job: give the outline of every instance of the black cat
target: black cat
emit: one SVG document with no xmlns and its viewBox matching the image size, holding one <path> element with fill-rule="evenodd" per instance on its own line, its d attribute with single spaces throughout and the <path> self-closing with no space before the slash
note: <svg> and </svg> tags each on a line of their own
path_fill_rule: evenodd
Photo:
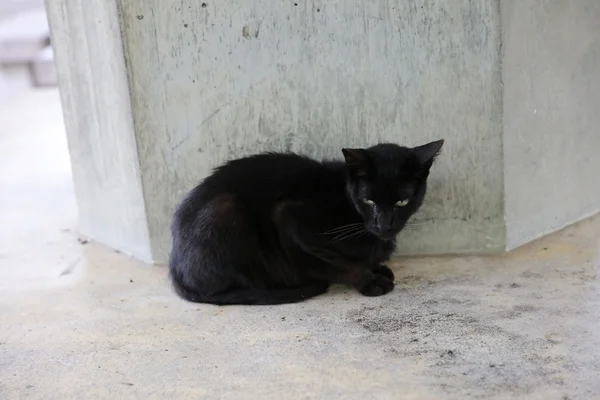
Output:
<svg viewBox="0 0 600 400">
<path fill-rule="evenodd" d="M 346 162 L 328 161 L 320 162 L 294 154 L 267 153 L 231 161 L 220 167 L 187 195 L 177 209 L 172 226 L 173 244 L 169 267 L 174 287 L 180 296 L 192 302 L 219 304 L 276 304 L 297 302 L 326 292 L 330 283 L 340 282 L 355 286 L 364 296 L 378 296 L 390 292 L 394 287 L 392 271 L 383 264 L 390 258 L 395 246 L 395 236 L 422 204 L 426 191 L 426 184 L 430 169 L 443 144 L 442 140 L 413 148 L 402 147 L 392 144 L 381 144 L 365 149 L 342 149 Z"/>
</svg>

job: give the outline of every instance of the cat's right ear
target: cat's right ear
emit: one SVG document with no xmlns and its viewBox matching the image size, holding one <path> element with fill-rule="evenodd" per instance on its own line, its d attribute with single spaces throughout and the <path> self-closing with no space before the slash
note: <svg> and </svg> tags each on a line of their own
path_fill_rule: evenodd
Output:
<svg viewBox="0 0 600 400">
<path fill-rule="evenodd" d="M 359 177 L 366 176 L 368 173 L 369 164 L 366 152 L 364 149 L 352 149 L 344 148 L 342 150 L 345 160 L 346 166 L 350 173 L 354 176 Z"/>
<path fill-rule="evenodd" d="M 429 169 L 433 163 L 435 159 L 439 154 L 444 143 L 444 140 L 442 139 L 420 146 L 416 147 L 412 149 L 417 156 L 420 162 L 425 168 Z"/>
</svg>

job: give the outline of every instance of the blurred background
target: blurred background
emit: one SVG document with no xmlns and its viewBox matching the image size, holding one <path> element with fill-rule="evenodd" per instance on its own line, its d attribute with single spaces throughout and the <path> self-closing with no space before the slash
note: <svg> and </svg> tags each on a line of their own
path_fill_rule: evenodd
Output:
<svg viewBox="0 0 600 400">
<path fill-rule="evenodd" d="M 71 263 L 80 257 L 74 250 L 79 245 L 73 232 L 77 219 L 77 212 L 69 156 L 47 18 L 42 0 L 0 0 L 0 222 L 0 289 L 5 293 L 11 289 L 42 282 L 59 272 L 61 261 Z"/>
<path fill-rule="evenodd" d="M 0 101 L 4 102 L 12 99 L 31 88 L 53 88 L 57 86 L 56 70 L 54 64 L 52 47 L 50 41 L 50 32 L 43 0 L 0 0 Z"/>
</svg>

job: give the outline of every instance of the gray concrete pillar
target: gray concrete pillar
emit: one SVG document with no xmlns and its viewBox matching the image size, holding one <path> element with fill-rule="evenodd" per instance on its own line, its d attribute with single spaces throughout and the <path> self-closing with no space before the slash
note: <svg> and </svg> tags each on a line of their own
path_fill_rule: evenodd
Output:
<svg viewBox="0 0 600 400">
<path fill-rule="evenodd" d="M 81 232 L 94 239 L 147 261 L 161 259 L 154 257 L 150 246 L 147 216 L 142 188 L 141 174 L 133 122 L 133 117 L 116 4 L 114 1 L 94 0 L 47 0 L 46 6 L 51 27 L 51 39 L 54 49 L 77 200 L 78 202 Z"/>
<path fill-rule="evenodd" d="M 504 196 L 505 200 L 506 248 L 511 249 L 598 212 L 600 207 L 600 2 L 596 0 L 561 1 L 533 1 L 501 0 L 504 98 L 503 99 Z"/>
<path fill-rule="evenodd" d="M 317 157 L 339 157 L 341 147 L 368 145 L 383 141 L 412 145 L 445 137 L 444 153 L 434 171 L 426 204 L 417 217 L 422 223 L 418 231 L 400 234 L 400 254 L 476 253 L 501 251 L 519 245 L 599 210 L 600 188 L 591 171 L 600 171 L 600 159 L 592 157 L 600 147 L 599 79 L 600 3 L 590 0 L 574 2 L 471 0 L 372 1 L 344 0 L 253 1 L 144 0 L 47 0 L 53 35 L 83 233 L 146 260 L 165 261 L 170 247 L 169 226 L 172 210 L 181 196 L 217 165 L 231 158 L 268 150 L 291 150 Z"/>
</svg>

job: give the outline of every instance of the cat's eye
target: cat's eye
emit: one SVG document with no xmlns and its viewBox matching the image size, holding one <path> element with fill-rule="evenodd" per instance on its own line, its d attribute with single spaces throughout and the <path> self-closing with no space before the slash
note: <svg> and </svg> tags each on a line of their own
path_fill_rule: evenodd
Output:
<svg viewBox="0 0 600 400">
<path fill-rule="evenodd" d="M 398 207 L 403 207 L 409 204 L 409 200 L 407 199 L 403 199 L 405 200 L 400 200 L 395 203 L 395 206 Z"/>
<path fill-rule="evenodd" d="M 365 204 L 370 206 L 373 207 L 375 206 L 375 202 L 372 202 L 374 201 L 368 199 L 364 199 L 363 201 Z"/>
</svg>

